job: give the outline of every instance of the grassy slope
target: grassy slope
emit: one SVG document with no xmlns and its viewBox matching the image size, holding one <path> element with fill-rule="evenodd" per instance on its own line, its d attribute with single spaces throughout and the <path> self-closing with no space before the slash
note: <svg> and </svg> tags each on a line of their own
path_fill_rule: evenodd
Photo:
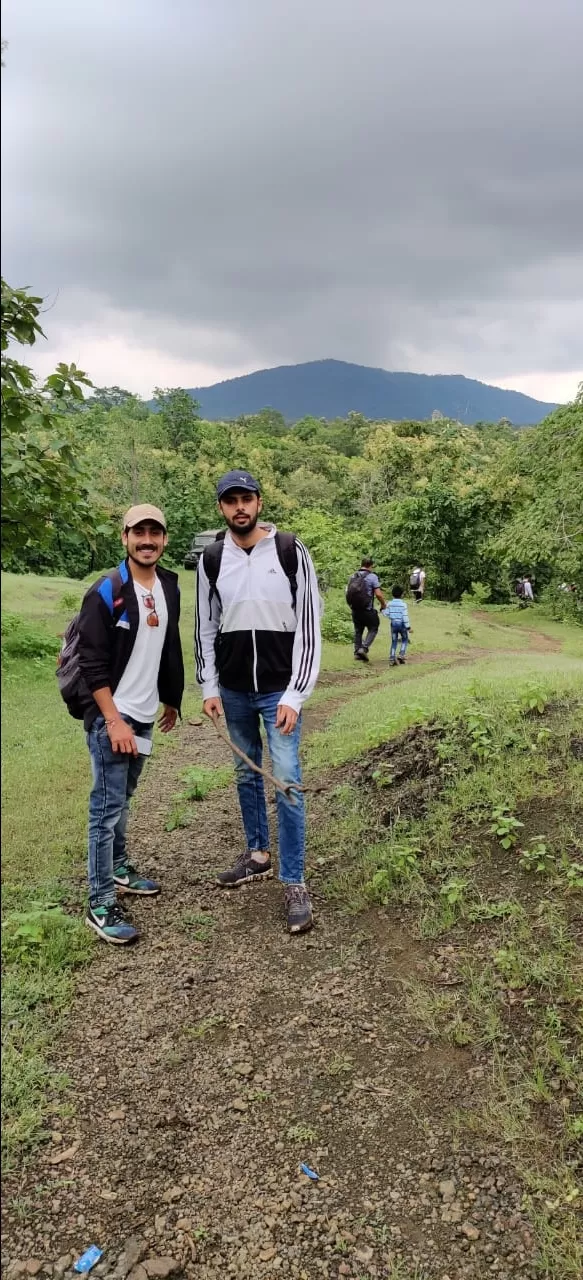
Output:
<svg viewBox="0 0 583 1280">
<path fill-rule="evenodd" d="M 581 1163 L 577 1153 L 583 1133 L 583 1062 L 580 1009 L 583 956 L 578 926 L 583 885 L 583 772 L 578 745 L 583 739 L 583 707 L 581 666 L 559 657 L 558 670 L 542 672 L 538 658 L 536 693 L 525 698 L 499 678 L 477 683 L 456 706 L 453 698 L 427 700 L 427 715 L 439 705 L 444 733 L 424 737 L 433 770 L 426 771 L 427 790 L 420 794 L 417 767 L 423 740 L 418 734 L 395 754 L 352 766 L 352 779 L 327 796 L 328 819 L 314 832 L 313 849 L 322 890 L 351 914 L 374 903 L 387 911 L 385 926 L 390 931 L 393 911 L 413 938 L 440 940 L 437 955 L 447 956 L 448 979 L 411 976 L 406 983 L 412 1025 L 421 1026 L 430 1040 L 470 1048 L 488 1084 L 458 1116 L 450 1116 L 452 1139 L 472 1133 L 503 1151 L 520 1178 L 537 1248 L 537 1273 L 549 1280 L 577 1280 L 583 1273 L 583 1251 L 579 1220 Z M 367 741 L 370 696 L 343 708 L 336 719 L 332 755 L 351 758 Z M 404 763 L 409 784 L 396 781 Z M 321 758 L 325 738 L 311 744 Z M 350 752 L 345 748 L 349 718 Z M 413 801 L 407 806 L 407 784 Z"/>
<path fill-rule="evenodd" d="M 557 692 L 580 685 L 583 667 L 574 655 L 583 653 L 582 637 L 576 630 L 543 621 L 539 630 L 560 638 L 568 653 L 482 658 L 475 665 L 456 664 L 456 653 L 467 663 L 473 650 L 514 649 L 528 645 L 527 628 L 540 625 L 533 615 L 496 614 L 494 625 L 471 618 L 460 609 L 427 603 L 414 613 L 413 654 L 431 654 L 435 664 L 454 663 L 441 671 L 427 661 L 390 674 L 386 666 L 387 635 L 385 622 L 369 669 L 355 668 L 350 646 L 325 644 L 323 670 L 339 673 L 341 683 L 328 691 L 335 698 L 341 691 L 349 701 L 333 718 L 326 734 L 315 735 L 307 751 L 312 765 L 347 759 L 417 719 L 462 707 L 477 687 L 510 695 L 522 684 Z M 3 864 L 4 910 L 24 909 L 57 896 L 78 911 L 83 896 L 85 827 L 89 770 L 82 729 L 59 703 L 51 659 L 10 661 L 4 671 L 3 764 L 4 855 Z M 5 993 L 7 1017 L 4 1116 L 7 1156 L 17 1158 L 38 1136 L 46 1109 L 46 1095 L 58 1082 L 46 1067 L 50 1040 L 59 1024 L 53 1013 L 65 1008 L 71 993 L 70 965 L 85 960 L 89 950 L 83 929 L 71 933 L 44 914 L 32 922 L 36 937 L 19 939 L 9 927 Z M 79 603 L 83 588 L 75 581 L 4 575 L 2 607 L 57 635 Z M 199 706 L 191 659 L 194 575 L 182 573 L 183 631 L 188 677 L 185 713 L 190 716 Z M 179 740 L 163 747 L 178 752 Z M 328 694 L 323 686 L 316 697 L 323 700 Z M 343 671 L 352 677 L 342 685 Z"/>
</svg>

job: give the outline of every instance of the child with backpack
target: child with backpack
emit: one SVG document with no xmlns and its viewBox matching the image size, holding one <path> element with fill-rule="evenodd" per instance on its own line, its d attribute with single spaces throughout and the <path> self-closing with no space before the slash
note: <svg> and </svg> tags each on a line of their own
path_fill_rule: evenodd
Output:
<svg viewBox="0 0 583 1280">
<path fill-rule="evenodd" d="M 407 647 L 411 629 L 407 606 L 406 602 L 402 599 L 403 591 L 399 585 L 393 585 L 392 590 L 392 600 L 382 612 L 389 619 L 391 628 L 390 666 L 396 666 L 397 662 L 401 665 L 405 664 Z M 401 641 L 399 655 L 397 659 L 397 649 L 399 641 Z"/>
</svg>

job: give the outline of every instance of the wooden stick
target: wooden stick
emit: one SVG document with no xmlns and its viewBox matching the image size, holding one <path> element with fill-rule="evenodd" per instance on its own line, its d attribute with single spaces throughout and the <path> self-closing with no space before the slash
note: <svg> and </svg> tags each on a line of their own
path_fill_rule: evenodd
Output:
<svg viewBox="0 0 583 1280">
<path fill-rule="evenodd" d="M 235 754 L 246 763 L 249 768 L 258 773 L 274 785 L 276 789 L 280 790 L 293 805 L 298 804 L 293 791 L 305 792 L 309 790 L 319 790 L 323 788 L 313 788 L 297 783 L 285 783 L 276 778 L 267 770 L 258 766 L 238 747 L 232 741 L 227 732 L 220 723 L 218 713 L 213 712 L 212 719 L 217 733 L 228 745 Z"/>
</svg>

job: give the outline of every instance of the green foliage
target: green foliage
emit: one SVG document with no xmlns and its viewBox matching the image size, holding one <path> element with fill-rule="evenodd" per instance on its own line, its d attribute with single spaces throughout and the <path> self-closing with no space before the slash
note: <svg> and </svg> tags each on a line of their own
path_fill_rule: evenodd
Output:
<svg viewBox="0 0 583 1280">
<path fill-rule="evenodd" d="M 9 612 L 3 612 L 1 624 L 2 644 L 2 658 L 26 658 L 41 659 L 49 656 L 56 657 L 60 647 L 60 641 L 58 637 L 51 635 L 46 631 L 29 623 L 19 615 Z"/>
<path fill-rule="evenodd" d="M 554 865 L 554 858 L 547 846 L 545 838 L 541 836 L 535 836 L 530 839 L 528 848 L 521 851 L 519 864 L 523 870 L 540 874 L 547 874 Z"/>
<path fill-rule="evenodd" d="M 495 807 L 492 813 L 492 824 L 490 828 L 490 832 L 496 835 L 500 844 L 503 849 L 507 850 L 511 848 L 516 844 L 518 836 L 518 831 L 525 825 L 517 819 L 510 813 L 507 805 L 503 804 Z"/>
<path fill-rule="evenodd" d="M 480 609 L 490 600 L 492 592 L 490 586 L 479 582 L 472 582 L 470 590 L 462 593 L 461 602 L 463 607 L 471 609 Z"/>
<path fill-rule="evenodd" d="M 346 603 L 343 593 L 336 590 L 327 594 L 325 611 L 321 621 L 322 636 L 326 640 L 338 643 L 350 643 L 353 636 L 353 629 L 350 610 Z"/>
<path fill-rule="evenodd" d="M 65 914 L 61 907 L 54 903 L 47 904 L 32 902 L 26 911 L 9 913 L 2 923 L 2 959 L 5 964 L 17 963 L 29 967 L 43 967 L 58 972 L 72 968 L 86 960 L 89 953 L 88 938 L 78 919 Z"/>
<path fill-rule="evenodd" d="M 466 727 L 470 742 L 471 755 L 481 762 L 484 762 L 496 754 L 496 747 L 493 736 L 493 716 L 482 708 L 473 708 L 467 713 Z"/>
<path fill-rule="evenodd" d="M 419 878 L 419 863 L 420 847 L 405 840 L 396 838 L 374 847 L 374 859 L 377 867 L 365 887 L 365 892 L 370 901 L 387 905 L 394 891 L 400 886 L 413 882 Z"/>
<path fill-rule="evenodd" d="M 572 404 L 562 406 L 536 427 L 517 433 L 509 460 L 514 468 L 514 499 L 510 516 L 493 539 L 492 550 L 513 576 L 524 568 L 533 571 L 539 587 L 553 582 L 557 587 L 562 580 L 576 583 L 580 593 L 583 587 L 583 386 Z M 499 478 L 508 477 L 507 462 L 498 468 Z"/>
<path fill-rule="evenodd" d="M 228 766 L 220 768 L 207 768 L 199 766 L 191 766 L 181 772 L 180 776 L 184 783 L 183 791 L 175 799 L 189 802 L 204 800 L 211 791 L 226 785 L 232 780 L 232 769 Z"/>
<path fill-rule="evenodd" d="M 435 414 L 433 421 L 369 422 L 358 411 L 330 422 L 309 415 L 289 427 L 279 410 L 269 407 L 231 422 L 206 422 L 189 393 L 181 388 L 156 388 L 152 407 L 118 386 L 97 388 L 84 400 L 81 385 L 89 380 L 74 366 L 61 365 L 39 388 L 31 371 L 8 354 L 10 340 L 31 345 L 41 334 L 39 319 L 41 299 L 2 283 L 2 404 L 5 433 L 2 460 L 4 487 L 2 514 L 4 568 L 81 577 L 114 563 L 119 551 L 120 518 L 127 505 L 152 500 L 165 509 L 169 528 L 168 559 L 180 564 L 196 532 L 217 524 L 215 485 L 220 473 L 236 465 L 248 468 L 261 479 L 265 516 L 283 528 L 295 530 L 311 550 L 322 585 L 342 589 L 365 553 L 372 554 L 386 592 L 394 580 L 407 584 L 413 563 L 425 563 L 427 595 L 463 603 L 468 613 L 489 602 L 507 602 L 518 574 L 533 573 L 537 597 L 554 617 L 582 621 L 583 573 L 583 400 L 561 407 L 538 427 L 514 433 L 506 424 L 466 427 Z M 349 618 L 333 605 L 324 624 L 328 639 L 349 640 Z M 558 590 L 564 579 L 579 588 L 574 594 Z M 464 615 L 459 635 L 472 638 Z"/>
<path fill-rule="evenodd" d="M 53 523 L 58 517 L 67 529 L 90 528 L 96 523 L 89 520 L 89 487 L 79 467 L 71 442 L 60 428 L 60 412 L 65 398 L 83 401 L 82 384 L 91 385 L 85 374 L 74 365 L 60 363 L 40 388 L 31 369 L 8 353 L 12 343 L 31 345 L 43 334 L 38 319 L 42 300 L 23 289 L 13 289 L 1 279 L 1 308 L 2 498 L 1 513 L 3 554 L 14 554 L 31 545 L 39 546 L 50 540 Z"/>
<path fill-rule="evenodd" d="M 520 706 L 525 713 L 536 713 L 540 715 L 544 714 L 547 706 L 547 700 L 543 689 L 534 684 L 529 684 L 521 693 L 519 699 Z"/>
<path fill-rule="evenodd" d="M 163 426 L 166 432 L 170 448 L 176 450 L 186 445 L 197 447 L 199 439 L 199 425 L 200 419 L 198 402 L 194 400 L 186 390 L 179 388 L 170 388 L 163 390 L 157 387 L 154 392 L 154 400 L 157 406 Z"/>
</svg>

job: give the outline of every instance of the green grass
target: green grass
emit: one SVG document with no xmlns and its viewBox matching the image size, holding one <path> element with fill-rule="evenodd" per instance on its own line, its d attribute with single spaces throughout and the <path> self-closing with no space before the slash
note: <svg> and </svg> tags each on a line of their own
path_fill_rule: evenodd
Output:
<svg viewBox="0 0 583 1280">
<path fill-rule="evenodd" d="M 307 762 L 311 769 L 340 764 L 358 757 L 361 753 L 398 734 L 411 725 L 429 718 L 460 712 L 472 696 L 486 700 L 495 694 L 498 711 L 503 715 L 505 701 L 511 702 L 517 694 L 533 689 L 542 691 L 545 696 L 558 696 L 571 689 L 583 690 L 583 663 L 577 659 L 557 654 L 532 654 L 517 656 L 484 658 L 473 664 L 450 668 L 432 673 L 431 679 L 403 680 L 393 686 L 387 681 L 387 697 L 376 690 L 362 694 L 338 710 L 323 731 L 314 735 L 307 746 Z"/>
<path fill-rule="evenodd" d="M 524 1188 L 524 1205 L 536 1238 L 538 1271 L 548 1280 L 573 1280 L 583 1273 L 583 1255 L 578 1220 L 581 1191 L 578 1180 L 577 1146 L 582 1136 L 583 1054 L 580 996 L 583 983 L 583 955 L 576 925 L 582 887 L 583 769 L 571 749 L 571 740 L 583 737 L 581 664 L 560 656 L 552 673 L 532 654 L 527 659 L 526 696 L 515 679 L 511 690 L 498 665 L 495 679 L 481 677 L 460 703 L 439 696 L 424 709 L 427 717 L 439 706 L 443 732 L 434 742 L 443 770 L 441 788 L 422 819 L 396 819 L 388 830 L 381 820 L 382 803 L 391 796 L 379 767 L 365 792 L 346 783 L 329 796 L 329 820 L 316 832 L 314 877 L 343 910 L 355 912 L 372 903 L 388 911 L 395 904 L 413 936 L 446 939 L 453 984 L 444 988 L 431 972 L 403 981 L 408 1016 L 430 1039 L 473 1049 L 486 1067 L 487 1086 L 477 1102 L 449 1121 L 467 1144 L 475 1133 L 488 1144 L 504 1150 Z M 350 722 L 363 750 L 370 705 Z M 368 695 L 338 713 L 346 733 L 345 713 L 360 711 Z M 530 864 L 524 850 L 539 850 Z"/>
<path fill-rule="evenodd" d="M 17 616 L 16 648 L 29 643 L 28 656 L 10 657 L 10 644 L 3 643 L 2 683 L 3 699 L 2 746 L 3 832 L 2 886 L 3 927 L 2 1150 L 6 1168 L 28 1154 L 43 1135 L 45 1116 L 63 1104 L 58 1099 L 66 1081 L 49 1066 L 49 1052 L 74 990 L 74 970 L 92 954 L 92 938 L 81 923 L 90 768 L 82 724 L 70 718 L 58 694 L 53 656 L 34 657 L 35 646 L 57 652 L 60 634 L 79 606 L 85 585 L 69 579 L 4 574 L 1 580 L 5 630 L 7 614 Z M 191 675 L 184 710 L 185 719 L 201 706 L 188 658 L 192 647 L 193 585 L 192 575 L 183 596 L 183 638 Z M 203 770 L 198 781 L 206 790 L 225 781 L 230 768 L 209 779 Z M 54 912 L 46 919 L 46 903 L 64 903 L 71 915 Z M 21 952 L 12 936 L 20 930 L 26 930 Z M 157 736 L 155 750 L 167 749 L 165 740 Z M 196 780 L 190 777 L 190 792 Z"/>
</svg>

